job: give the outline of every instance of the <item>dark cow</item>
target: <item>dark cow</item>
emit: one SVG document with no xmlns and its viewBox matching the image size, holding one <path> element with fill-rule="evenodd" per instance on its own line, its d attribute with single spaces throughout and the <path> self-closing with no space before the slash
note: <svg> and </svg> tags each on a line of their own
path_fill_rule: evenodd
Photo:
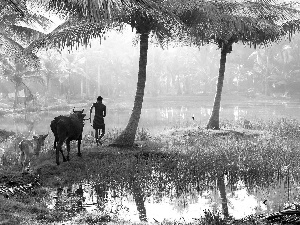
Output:
<svg viewBox="0 0 300 225">
<path fill-rule="evenodd" d="M 23 174 L 26 170 L 26 167 L 29 167 L 32 159 L 35 156 L 39 156 L 40 151 L 42 146 L 44 146 L 44 144 L 45 138 L 49 135 L 47 134 L 45 135 L 41 135 L 35 136 L 34 135 L 32 139 L 26 139 L 22 140 L 19 144 L 20 152 L 21 150 L 20 161 L 22 166 L 22 170 Z"/>
<path fill-rule="evenodd" d="M 55 137 L 54 144 L 54 149 L 56 149 L 56 162 L 58 166 L 59 164 L 59 152 L 61 152 L 63 159 L 64 162 L 69 161 L 70 143 L 71 141 L 76 140 L 78 141 L 78 151 L 77 155 L 81 157 L 80 147 L 82 138 L 82 134 L 84 125 L 84 117 L 87 115 L 82 112 L 85 110 L 79 111 L 74 111 L 74 108 L 72 113 L 68 116 L 62 116 L 55 117 L 53 121 L 51 121 L 50 127 Z M 67 158 L 65 158 L 65 157 L 62 150 L 62 146 L 65 141 L 66 141 L 67 151 Z"/>
</svg>

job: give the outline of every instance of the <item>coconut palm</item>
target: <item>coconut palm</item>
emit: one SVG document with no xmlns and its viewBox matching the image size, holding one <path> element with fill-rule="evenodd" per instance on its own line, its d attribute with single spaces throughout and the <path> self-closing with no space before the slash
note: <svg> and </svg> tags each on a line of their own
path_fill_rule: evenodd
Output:
<svg viewBox="0 0 300 225">
<path fill-rule="evenodd" d="M 201 45 L 212 42 L 217 44 L 221 51 L 221 55 L 217 88 L 212 113 L 208 123 L 207 128 L 214 129 L 219 129 L 219 116 L 221 97 L 225 71 L 225 67 L 227 54 L 231 53 L 233 44 L 239 42 L 255 47 L 258 46 L 267 46 L 274 42 L 278 41 L 289 32 L 287 28 L 285 29 L 276 22 L 294 20 L 299 16 L 299 12 L 295 9 L 280 5 L 269 4 L 253 2 L 241 2 L 211 1 L 206 3 L 194 1 L 187 1 L 188 3 L 183 10 L 177 8 L 178 15 L 189 28 L 189 33 L 194 37 L 192 41 L 197 45 Z M 210 10 L 205 9 L 206 7 Z"/>
<path fill-rule="evenodd" d="M 162 39 L 162 40 L 167 37 L 170 37 L 174 28 L 174 31 L 177 26 L 173 20 L 173 27 L 171 26 L 172 22 L 168 24 L 167 22 L 162 19 L 158 19 L 150 15 L 137 11 L 132 14 L 124 18 L 124 22 L 129 24 L 133 27 L 140 36 L 140 52 L 139 67 L 137 87 L 135 98 L 134 105 L 131 116 L 127 125 L 125 129 L 116 140 L 111 144 L 114 146 L 132 146 L 134 142 L 136 132 L 140 118 L 143 100 L 146 79 L 146 75 L 147 57 L 149 36 L 152 32 Z"/>
<path fill-rule="evenodd" d="M 41 60 L 42 67 L 41 65 L 40 73 L 44 76 L 45 80 L 46 88 L 46 99 L 45 97 L 46 103 L 45 101 L 46 106 L 47 106 L 50 93 L 50 85 L 52 79 L 57 78 L 61 79 L 64 70 L 63 65 L 63 60 L 61 55 L 59 51 L 53 50 L 48 50 L 39 55 L 39 57 Z"/>
<path fill-rule="evenodd" d="M 24 89 L 25 97 L 24 101 L 25 107 L 26 109 L 26 101 L 33 98 L 33 95 L 30 89 L 26 83 L 26 81 L 28 81 L 32 80 L 37 81 L 43 83 L 43 80 L 41 74 L 37 71 L 32 71 L 27 68 L 23 63 L 18 63 L 12 62 L 6 58 L 1 57 L 1 62 L 0 66 L 1 70 L 1 77 L 13 83 L 15 88 L 15 92 L 14 109 L 16 108 L 18 103 L 19 103 L 19 97 L 18 92 L 19 94 L 20 89 Z M 25 94 L 28 93 L 28 96 Z"/>
</svg>

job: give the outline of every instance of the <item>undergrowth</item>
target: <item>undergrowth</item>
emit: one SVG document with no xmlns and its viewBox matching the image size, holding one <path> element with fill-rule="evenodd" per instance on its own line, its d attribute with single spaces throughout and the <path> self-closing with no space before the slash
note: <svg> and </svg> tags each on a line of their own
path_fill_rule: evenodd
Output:
<svg viewBox="0 0 300 225">
<path fill-rule="evenodd" d="M 124 149 L 108 147 L 109 143 L 120 134 L 121 130 L 112 130 L 107 132 L 103 140 L 103 146 L 97 148 L 91 135 L 85 135 L 83 139 L 82 159 L 76 156 L 76 144 L 72 144 L 70 162 L 62 163 L 59 167 L 55 165 L 55 156 L 53 148 L 53 137 L 49 138 L 39 158 L 33 165 L 33 171 L 39 175 L 43 187 L 52 188 L 58 188 L 77 183 L 90 183 L 94 188 L 100 186 L 106 188 L 98 189 L 98 197 L 103 192 L 113 192 L 120 197 L 126 193 L 133 194 L 137 187 L 144 196 L 152 196 L 159 201 L 166 196 L 173 200 L 186 194 L 190 195 L 195 192 L 200 195 L 209 190 L 215 190 L 217 176 L 224 176 L 226 180 L 226 192 L 233 192 L 239 189 L 239 183 L 242 183 L 249 193 L 255 193 L 259 201 L 268 200 L 268 208 L 269 212 L 283 209 L 285 202 L 300 202 L 298 191 L 300 171 L 300 134 L 298 121 L 286 118 L 273 121 L 265 121 L 259 120 L 251 121 L 251 127 L 248 122 L 245 129 L 245 122 L 241 121 L 234 122 L 228 121 L 221 121 L 222 129 L 217 131 L 209 130 L 196 126 L 176 127 L 155 135 L 144 129 L 139 129 L 136 136 L 136 145 L 132 148 Z M 13 149 L 4 153 L 2 157 L 2 173 L 9 170 L 18 170 L 18 151 Z M 216 208 L 211 213 L 204 214 L 204 218 L 200 219 L 192 224 L 229 224 L 217 214 Z M 90 216 L 75 220 L 74 224 L 91 224 L 91 221 L 98 222 L 103 218 Z M 62 220 L 62 215 L 54 217 L 50 210 L 47 215 L 40 216 L 40 223 L 45 218 L 56 223 Z M 176 222 L 165 221 L 161 224 L 176 224 Z M 111 221 L 112 224 L 117 222 Z"/>
</svg>

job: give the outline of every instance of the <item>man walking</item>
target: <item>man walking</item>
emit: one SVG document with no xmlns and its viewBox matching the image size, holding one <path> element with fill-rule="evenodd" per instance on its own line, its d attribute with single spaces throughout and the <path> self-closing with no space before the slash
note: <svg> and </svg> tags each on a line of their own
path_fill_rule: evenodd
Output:
<svg viewBox="0 0 300 225">
<path fill-rule="evenodd" d="M 98 146 L 99 144 L 102 145 L 101 138 L 104 136 L 105 132 L 105 127 L 104 118 L 106 115 L 106 106 L 102 103 L 102 99 L 104 99 L 100 96 L 98 96 L 96 104 L 95 102 L 90 109 L 90 123 L 91 121 L 91 115 L 94 107 L 95 109 L 95 113 L 93 121 L 93 128 L 95 131 L 95 137 L 97 145 Z M 99 137 L 100 129 L 101 130 L 101 134 Z"/>
</svg>

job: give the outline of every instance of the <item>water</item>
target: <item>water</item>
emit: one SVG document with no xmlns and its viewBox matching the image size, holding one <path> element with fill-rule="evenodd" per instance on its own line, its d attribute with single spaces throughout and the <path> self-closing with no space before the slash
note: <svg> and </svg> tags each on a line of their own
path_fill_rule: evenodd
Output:
<svg viewBox="0 0 300 225">
<path fill-rule="evenodd" d="M 87 183 L 81 183 L 62 188 L 53 189 L 50 194 L 50 201 L 47 200 L 49 209 L 64 211 L 68 213 L 70 218 L 83 211 L 91 215 L 100 215 L 103 217 L 109 217 L 116 220 L 119 219 L 134 222 L 139 222 L 139 213 L 133 195 L 124 191 L 120 192 L 113 190 L 109 190 L 95 191 L 95 184 Z M 159 199 L 153 195 L 149 196 L 145 198 L 145 205 L 147 216 L 149 222 L 161 222 L 165 220 L 173 221 L 194 222 L 204 215 L 205 209 L 215 213 L 222 212 L 220 196 L 218 190 L 209 190 L 200 194 L 196 192 L 185 193 L 176 198 L 172 198 L 165 196 Z M 227 190 L 227 195 L 229 210 L 229 214 L 236 219 L 240 219 L 252 214 L 266 214 L 280 210 L 275 205 L 282 200 L 278 199 L 272 202 L 273 206 L 268 205 L 263 203 L 264 199 L 259 196 L 261 194 L 249 194 L 243 184 L 239 181 L 238 188 L 234 191 Z M 276 189 L 269 189 L 269 191 L 279 191 Z"/>
<path fill-rule="evenodd" d="M 205 125 L 209 118 L 212 108 L 212 104 L 206 101 L 202 102 L 200 98 L 193 101 L 177 101 L 173 100 L 163 101 L 147 101 L 147 98 L 144 103 L 139 124 L 139 128 L 146 128 L 153 133 L 157 133 L 167 128 L 175 126 L 182 126 L 193 123 L 194 124 Z M 234 103 L 229 101 L 225 101 L 221 104 L 220 117 L 221 120 L 234 120 L 245 119 L 249 120 L 258 119 L 263 119 L 268 120 L 283 117 L 288 117 L 300 120 L 300 102 L 252 102 Z M 50 124 L 54 117 L 60 115 L 68 115 L 71 111 L 71 107 L 70 110 L 62 111 L 44 111 L 39 113 L 15 114 L 7 114 L 0 117 L 0 129 L 10 130 L 19 133 L 33 132 L 36 133 L 51 133 Z M 108 102 L 104 102 L 107 106 L 107 116 L 105 120 L 107 130 L 118 129 L 123 129 L 127 125 L 132 109 L 132 105 L 118 105 Z M 93 130 L 88 120 L 84 128 L 84 133 L 89 133 Z M 85 105 L 76 108 L 80 109 L 84 108 L 86 113 L 89 114 L 89 105 Z M 192 116 L 196 117 L 193 122 Z M 90 118 L 88 114 L 86 118 Z"/>
</svg>

